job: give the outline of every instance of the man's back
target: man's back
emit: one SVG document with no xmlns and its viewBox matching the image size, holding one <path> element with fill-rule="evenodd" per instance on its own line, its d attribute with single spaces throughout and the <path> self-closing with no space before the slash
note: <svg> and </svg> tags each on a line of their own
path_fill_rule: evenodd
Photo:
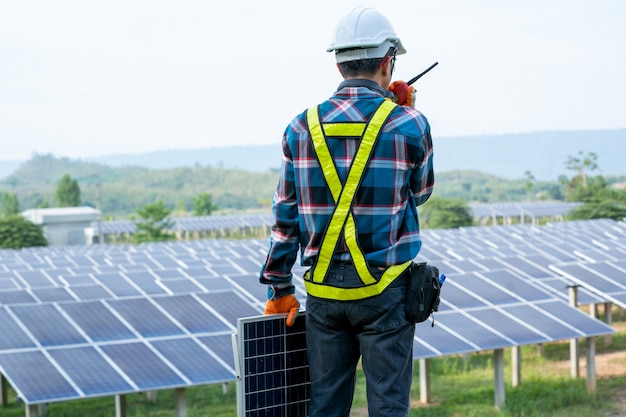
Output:
<svg viewBox="0 0 626 417">
<path fill-rule="evenodd" d="M 359 244 L 372 266 L 384 266 L 407 261 L 414 258 L 420 247 L 418 219 L 413 198 L 418 205 L 430 195 L 434 178 L 432 172 L 432 145 L 428 124 L 424 116 L 415 110 L 408 107 L 397 106 L 381 130 L 371 158 L 355 196 L 351 209 L 357 228 Z M 293 164 L 293 185 L 297 191 L 297 200 L 301 231 L 300 242 L 303 252 L 303 263 L 310 266 L 312 257 L 316 256 L 322 237 L 335 208 L 335 201 L 329 189 L 312 145 L 305 112 L 295 119 L 286 130 L 283 145 L 286 157 Z M 332 125 L 345 123 L 354 124 L 367 123 L 384 99 L 365 79 L 342 88 L 329 99 L 318 106 L 320 121 L 326 132 L 326 141 L 339 177 L 344 184 L 361 140 L 360 136 L 332 136 Z M 337 251 L 337 258 L 349 258 L 346 247 L 342 244 Z"/>
</svg>

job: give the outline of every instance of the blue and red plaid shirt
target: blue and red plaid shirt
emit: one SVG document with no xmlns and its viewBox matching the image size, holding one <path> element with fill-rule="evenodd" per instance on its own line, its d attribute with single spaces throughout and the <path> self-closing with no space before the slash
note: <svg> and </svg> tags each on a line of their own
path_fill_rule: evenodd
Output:
<svg viewBox="0 0 626 417">
<path fill-rule="evenodd" d="M 356 226 L 358 243 L 370 266 L 389 266 L 415 259 L 421 247 L 417 206 L 425 202 L 431 195 L 434 183 L 432 140 L 428 121 L 421 113 L 411 107 L 397 106 L 382 128 L 370 161 L 354 199 L 352 211 Z M 267 258 L 259 276 L 262 283 L 288 284 L 291 280 L 291 270 L 299 252 L 302 266 L 311 266 L 319 251 L 325 231 L 335 208 L 335 203 L 325 180 L 315 153 L 306 121 L 306 111 L 293 119 L 286 129 L 282 141 L 283 156 L 280 176 L 273 202 L 274 223 Z M 367 122 L 378 108 L 388 93 L 372 81 L 359 79 L 343 81 L 336 93 L 319 107 L 320 123 Z M 329 137 L 327 142 L 341 181 L 345 181 L 359 143 L 359 138 Z M 342 236 L 333 258 L 339 260 L 349 260 L 350 256 Z"/>
</svg>

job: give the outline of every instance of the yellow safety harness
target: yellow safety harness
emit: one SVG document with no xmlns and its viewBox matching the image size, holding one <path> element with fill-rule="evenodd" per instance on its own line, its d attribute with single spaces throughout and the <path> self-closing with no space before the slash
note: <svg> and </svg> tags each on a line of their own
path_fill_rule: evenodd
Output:
<svg viewBox="0 0 626 417">
<path fill-rule="evenodd" d="M 336 205 L 334 212 L 324 235 L 318 256 L 313 266 L 304 276 L 307 293 L 315 297 L 338 300 L 356 300 L 378 295 L 390 284 L 407 269 L 411 261 L 389 267 L 384 272 L 380 280 L 376 280 L 368 268 L 365 256 L 362 252 L 357 241 L 356 225 L 351 210 L 352 203 L 382 127 L 396 104 L 385 100 L 367 123 L 335 123 L 321 124 L 317 106 L 307 110 L 307 122 L 319 163 Z M 357 272 L 364 286 L 352 288 L 340 288 L 323 283 L 342 232 Z M 326 141 L 327 136 L 362 137 L 344 185 L 342 184 Z"/>
</svg>

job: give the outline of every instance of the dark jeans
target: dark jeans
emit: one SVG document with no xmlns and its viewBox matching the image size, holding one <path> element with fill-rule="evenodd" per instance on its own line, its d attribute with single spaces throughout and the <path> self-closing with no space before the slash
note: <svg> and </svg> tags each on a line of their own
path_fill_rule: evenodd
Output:
<svg viewBox="0 0 626 417">
<path fill-rule="evenodd" d="M 307 343 L 311 381 L 310 417 L 348 417 L 351 408 L 355 385 L 357 364 L 362 355 L 362 365 L 365 376 L 369 417 L 405 417 L 409 413 L 413 363 L 412 356 L 415 325 L 405 319 L 405 276 L 399 278 L 380 295 L 359 301 L 338 301 L 322 299 L 309 296 L 307 300 Z M 360 281 L 353 264 L 332 264 L 326 278 L 336 286 L 355 287 Z"/>
</svg>

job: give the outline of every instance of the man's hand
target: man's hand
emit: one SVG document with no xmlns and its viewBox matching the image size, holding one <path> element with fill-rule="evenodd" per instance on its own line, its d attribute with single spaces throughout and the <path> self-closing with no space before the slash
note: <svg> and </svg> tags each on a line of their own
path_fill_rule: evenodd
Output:
<svg viewBox="0 0 626 417">
<path fill-rule="evenodd" d="M 286 320 L 286 325 L 291 326 L 294 324 L 297 313 L 299 312 L 300 304 L 294 294 L 288 294 L 274 299 L 269 299 L 266 304 L 265 314 L 288 313 Z"/>
<path fill-rule="evenodd" d="M 399 81 L 395 81 L 389 85 L 388 90 L 394 94 L 394 102 L 400 105 L 404 105 L 409 106 L 415 108 L 415 98 L 416 94 L 414 86 L 409 86 L 406 82 L 397 80 Z"/>
</svg>

